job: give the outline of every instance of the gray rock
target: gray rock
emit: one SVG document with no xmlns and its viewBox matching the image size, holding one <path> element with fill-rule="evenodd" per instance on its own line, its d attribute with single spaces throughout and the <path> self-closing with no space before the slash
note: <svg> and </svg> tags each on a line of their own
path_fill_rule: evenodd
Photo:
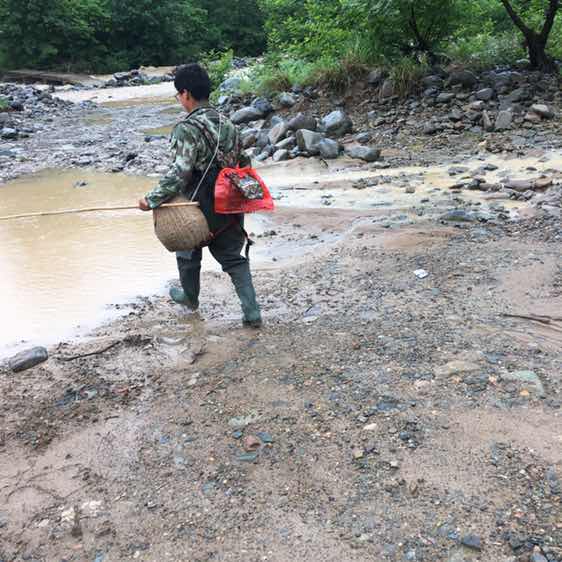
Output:
<svg viewBox="0 0 562 562">
<path fill-rule="evenodd" d="M 289 108 L 293 106 L 297 103 L 298 99 L 298 97 L 290 93 L 284 92 L 279 95 L 278 100 L 279 103 L 281 107 Z"/>
<path fill-rule="evenodd" d="M 464 210 L 456 209 L 457 210 L 452 210 L 448 212 L 441 216 L 441 221 L 452 222 L 475 222 L 476 218 L 474 215 Z"/>
<path fill-rule="evenodd" d="M 524 116 L 524 120 L 527 122 L 536 124 L 541 122 L 541 116 L 533 112 L 527 112 Z"/>
<path fill-rule="evenodd" d="M 272 112 L 273 112 L 273 107 L 271 103 L 267 99 L 257 97 L 252 103 L 252 107 L 256 108 L 261 112 L 262 116 L 266 116 Z"/>
<path fill-rule="evenodd" d="M 476 97 L 478 100 L 485 101 L 489 101 L 493 98 L 494 94 L 494 90 L 491 88 L 485 88 L 480 90 L 476 93 Z"/>
<path fill-rule="evenodd" d="M 237 125 L 254 121 L 258 120 L 264 116 L 263 112 L 259 109 L 252 106 L 243 108 L 235 112 L 231 117 L 231 122 Z"/>
<path fill-rule="evenodd" d="M 323 134 L 307 130 L 302 129 L 297 131 L 296 136 L 298 147 L 300 151 L 315 155 L 319 154 L 319 149 L 318 144 L 326 138 Z"/>
<path fill-rule="evenodd" d="M 485 131 L 490 132 L 494 130 L 494 124 L 489 114 L 485 109 L 482 114 L 482 125 Z"/>
<path fill-rule="evenodd" d="M 509 189 L 519 192 L 524 192 L 533 189 L 535 183 L 531 180 L 525 179 L 517 180 L 519 179 L 508 179 L 504 182 L 504 186 Z"/>
<path fill-rule="evenodd" d="M 338 158 L 341 151 L 341 146 L 336 140 L 330 139 L 325 138 L 319 142 L 317 146 L 320 154 L 323 158 L 328 159 L 333 159 Z"/>
<path fill-rule="evenodd" d="M 367 77 L 367 81 L 370 85 L 374 87 L 378 87 L 382 82 L 384 78 L 385 74 L 384 70 L 380 69 L 375 69 L 370 72 Z"/>
<path fill-rule="evenodd" d="M 241 133 L 241 139 L 243 148 L 246 149 L 256 144 L 258 138 L 259 132 L 257 129 L 247 129 Z"/>
<path fill-rule="evenodd" d="M 278 143 L 285 136 L 289 129 L 287 121 L 282 121 L 274 126 L 270 131 L 268 136 L 270 144 L 274 145 Z"/>
<path fill-rule="evenodd" d="M 380 90 L 380 94 L 379 94 L 381 99 L 387 99 L 395 95 L 395 85 L 393 81 L 389 79 L 386 79 L 382 85 Z"/>
<path fill-rule="evenodd" d="M 316 119 L 312 116 L 304 113 L 299 113 L 295 116 L 289 120 L 288 125 L 289 129 L 295 131 L 300 129 L 304 129 L 310 131 L 316 131 L 317 127 Z"/>
<path fill-rule="evenodd" d="M 365 146 L 354 146 L 348 147 L 345 151 L 347 156 L 354 159 L 359 159 L 368 162 L 373 162 L 379 159 L 381 154 L 381 150 L 373 147 Z"/>
<path fill-rule="evenodd" d="M 366 132 L 363 132 L 356 135 L 355 140 L 360 143 L 363 144 L 370 142 L 371 138 L 370 134 Z"/>
<path fill-rule="evenodd" d="M 0 137 L 5 140 L 15 140 L 17 139 L 19 135 L 17 130 L 12 128 L 7 127 L 0 129 Z"/>
<path fill-rule="evenodd" d="M 423 130 L 423 134 L 428 135 L 432 135 L 436 133 L 440 130 L 434 123 L 429 122 L 424 124 Z"/>
<path fill-rule="evenodd" d="M 479 536 L 472 534 L 464 535 L 461 540 L 461 544 L 466 547 L 471 549 L 480 551 L 482 548 L 481 539 Z"/>
<path fill-rule="evenodd" d="M 19 372 L 27 370 L 35 366 L 48 360 L 48 351 L 43 347 L 36 347 L 22 352 L 9 359 L 8 364 L 9 368 L 14 372 Z"/>
<path fill-rule="evenodd" d="M 463 112 L 456 108 L 454 108 L 448 116 L 449 120 L 454 121 L 452 122 L 457 122 L 462 120 L 464 116 Z"/>
<path fill-rule="evenodd" d="M 507 130 L 511 128 L 513 120 L 513 115 L 512 111 L 507 110 L 503 110 L 498 113 L 495 124 L 495 129 L 498 131 Z"/>
<path fill-rule="evenodd" d="M 514 90 L 503 99 L 504 103 L 511 104 L 521 102 L 530 99 L 530 92 L 525 88 L 519 88 Z"/>
<path fill-rule="evenodd" d="M 219 90 L 223 92 L 231 92 L 238 91 L 242 82 L 241 78 L 237 77 L 231 77 L 222 82 L 219 87 Z"/>
<path fill-rule="evenodd" d="M 257 148 L 261 150 L 268 146 L 269 142 L 269 132 L 267 131 L 260 131 L 257 137 L 256 144 Z"/>
<path fill-rule="evenodd" d="M 437 96 L 436 101 L 437 103 L 442 104 L 449 103 L 455 99 L 456 95 L 457 94 L 451 93 L 442 93 Z"/>
<path fill-rule="evenodd" d="M 351 120 L 343 110 L 336 110 L 324 117 L 321 122 L 321 130 L 331 137 L 336 138 L 340 137 L 353 131 L 353 124 Z"/>
<path fill-rule="evenodd" d="M 11 118 L 8 112 L 0 112 L 0 128 L 5 127 L 9 127 L 11 124 Z"/>
<path fill-rule="evenodd" d="M 293 149 L 296 145 L 296 141 L 295 137 L 291 136 L 282 140 L 275 144 L 275 148 L 278 149 L 285 149 L 289 150 Z"/>
<path fill-rule="evenodd" d="M 475 101 L 473 102 L 469 105 L 469 109 L 473 111 L 483 111 L 485 108 L 485 102 L 480 100 L 479 101 Z"/>
<path fill-rule="evenodd" d="M 442 78 L 440 76 L 436 75 L 430 75 L 422 79 L 422 83 L 423 85 L 426 89 L 433 88 L 440 88 L 443 86 L 444 82 Z"/>
<path fill-rule="evenodd" d="M 290 154 L 288 150 L 284 149 L 281 149 L 276 151 L 273 155 L 273 160 L 276 162 L 284 161 L 289 159 Z"/>
<path fill-rule="evenodd" d="M 531 112 L 535 113 L 541 117 L 546 119 L 550 119 L 554 117 L 554 111 L 548 106 L 544 104 L 535 104 L 531 106 Z"/>
<path fill-rule="evenodd" d="M 452 72 L 447 82 L 450 86 L 456 85 L 460 85 L 466 88 L 472 88 L 477 84 L 478 80 L 477 76 L 473 72 L 466 70 L 459 70 L 461 71 Z"/>
</svg>

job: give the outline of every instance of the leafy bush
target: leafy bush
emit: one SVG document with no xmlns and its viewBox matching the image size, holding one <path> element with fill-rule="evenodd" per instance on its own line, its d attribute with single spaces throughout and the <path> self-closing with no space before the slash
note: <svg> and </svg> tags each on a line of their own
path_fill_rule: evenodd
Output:
<svg viewBox="0 0 562 562">
<path fill-rule="evenodd" d="M 9 103 L 7 99 L 0 96 L 0 112 L 7 110 L 9 106 Z"/>
<path fill-rule="evenodd" d="M 461 37 L 448 48 L 447 53 L 453 60 L 473 69 L 478 70 L 489 68 L 499 64 L 512 64 L 516 61 L 527 56 L 519 36 L 510 32 L 499 35 L 492 35 L 491 33 L 483 32 L 470 37 Z"/>
<path fill-rule="evenodd" d="M 200 63 L 205 67 L 211 80 L 212 89 L 216 90 L 227 77 L 227 75 L 232 69 L 232 65 L 234 54 L 231 49 L 221 53 L 214 51 L 210 51 L 200 56 L 199 59 Z"/>
</svg>

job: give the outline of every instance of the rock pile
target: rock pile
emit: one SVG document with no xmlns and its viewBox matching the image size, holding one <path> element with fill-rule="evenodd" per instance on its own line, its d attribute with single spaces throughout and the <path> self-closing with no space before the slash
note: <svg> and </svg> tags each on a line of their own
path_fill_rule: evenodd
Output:
<svg viewBox="0 0 562 562">
<path fill-rule="evenodd" d="M 137 69 L 126 72 L 115 73 L 112 78 L 106 81 L 103 87 L 108 88 L 131 86 L 137 86 L 157 84 L 174 80 L 173 74 L 166 74 L 150 76 Z"/>
<path fill-rule="evenodd" d="M 468 131 L 478 133 L 507 131 L 518 128 L 529 128 L 556 117 L 552 104 L 560 100 L 559 86 L 556 78 L 542 74 L 504 69 L 485 72 L 479 75 L 467 70 L 447 72 L 437 67 L 433 73 L 422 79 L 420 94 L 401 101 L 396 94 L 396 86 L 388 79 L 380 85 L 375 82 L 377 109 L 369 114 L 369 124 L 375 128 L 383 124 L 404 122 L 425 135 L 432 135 L 442 132 L 450 133 Z M 396 108 L 383 113 L 380 109 L 392 103 Z"/>
<path fill-rule="evenodd" d="M 74 104 L 53 97 L 49 91 L 30 86 L 22 86 L 11 84 L 0 84 L 0 96 L 6 103 L 6 109 L 0 112 L 0 140 L 11 141 L 29 137 L 36 129 L 36 125 L 29 122 L 29 118 L 33 118 L 35 123 L 36 118 L 43 117 L 49 114 L 58 114 Z"/>
<path fill-rule="evenodd" d="M 436 136 L 460 135 L 466 132 L 488 138 L 490 133 L 512 134 L 514 148 L 532 144 L 543 129 L 557 123 L 557 109 L 562 101 L 557 78 L 537 73 L 506 69 L 499 69 L 478 74 L 465 70 L 446 71 L 435 67 L 431 73 L 423 78 L 418 92 L 406 98 L 399 97 L 397 85 L 380 69 L 372 70 L 359 93 L 348 105 L 349 112 L 344 111 L 346 100 L 332 101 L 332 111 L 324 114 L 311 111 L 321 93 L 320 89 L 294 87 L 291 92 L 283 92 L 269 101 L 258 98 L 253 100 L 237 91 L 241 80 L 232 78 L 221 85 L 220 108 L 238 124 L 244 126 L 245 148 L 250 149 L 250 154 L 259 161 L 274 158 L 280 160 L 303 156 L 320 155 L 324 158 L 334 158 L 341 154 L 371 162 L 379 158 L 378 147 L 391 140 L 395 144 L 397 134 Z M 505 150 L 505 142 L 496 146 L 492 140 L 485 148 L 492 152 Z M 349 136 L 355 127 L 360 133 L 354 138 Z M 277 131 L 272 142 L 269 133 L 275 127 Z M 330 139 L 338 144 L 324 142 Z M 307 131 L 297 136 L 299 130 Z"/>
<path fill-rule="evenodd" d="M 306 157 L 319 156 L 326 159 L 336 159 L 344 150 L 340 140 L 353 132 L 353 122 L 345 111 L 337 109 L 318 119 L 309 112 L 299 112 L 291 116 L 274 114 L 276 110 L 286 110 L 298 104 L 301 99 L 298 93 L 283 92 L 272 101 L 259 97 L 254 99 L 251 104 L 236 108 L 236 103 L 242 101 L 234 96 L 223 96 L 220 101 L 222 110 L 230 115 L 231 120 L 236 124 L 242 126 L 242 142 L 249 155 L 258 161 L 264 161 L 270 158 L 276 162 L 292 159 L 301 156 Z M 379 158 L 380 149 L 360 145 L 347 147 L 345 152 L 349 157 L 371 162 Z M 224 88 L 231 87 L 230 81 Z"/>
</svg>

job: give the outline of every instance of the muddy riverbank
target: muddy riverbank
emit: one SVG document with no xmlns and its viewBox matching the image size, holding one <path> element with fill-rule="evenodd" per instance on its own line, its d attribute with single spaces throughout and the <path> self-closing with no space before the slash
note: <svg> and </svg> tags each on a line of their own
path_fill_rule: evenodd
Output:
<svg viewBox="0 0 562 562">
<path fill-rule="evenodd" d="M 545 128 L 545 143 L 493 154 L 468 132 L 451 143 L 415 136 L 382 146 L 384 159 L 370 164 L 344 158 L 330 161 L 303 158 L 261 166 L 278 202 L 278 211 L 256 226 L 255 280 L 267 325 L 260 333 L 242 329 L 235 293 L 223 273 L 205 269 L 200 313 L 189 314 L 147 283 L 156 270 L 173 282 L 173 260 L 159 248 L 135 255 L 135 241 L 151 236 L 142 218 L 116 217 L 131 236 L 123 242 L 135 266 L 108 260 L 98 215 L 69 224 L 54 222 L 53 255 L 33 244 L 32 222 L 0 229 L 13 298 L 32 261 L 18 245 L 38 251 L 42 269 L 52 277 L 44 292 L 56 293 L 59 266 L 77 295 L 83 285 L 117 303 L 113 288 L 143 277 L 139 298 L 123 294 L 126 315 L 50 346 L 50 361 L 17 376 L 0 366 L 0 560 L 107 562 L 135 560 L 155 561 L 340 560 L 552 562 L 562 561 L 562 434 L 561 430 L 562 314 L 561 225 L 556 213 L 561 170 L 557 124 Z M 132 197 L 166 168 L 167 140 L 144 131 L 171 123 L 177 115 L 172 105 L 151 102 L 118 107 L 68 106 L 64 112 L 34 121 L 35 134 L 2 145 L 2 205 L 31 189 L 25 210 L 83 197 L 119 200 Z M 507 179 L 527 182 L 535 194 L 527 202 L 504 187 Z M 31 174 L 47 168 L 71 169 L 42 184 Z M 498 189 L 480 190 L 467 187 L 475 176 Z M 82 232 L 73 254 L 64 242 L 72 231 Z M 30 276 L 29 298 L 38 298 L 41 279 Z M 76 273 L 87 262 L 96 283 Z M 73 183 L 68 192 L 53 184 L 57 178 Z M 498 133 L 487 140 L 500 143 L 514 133 Z M 104 262 L 117 276 L 99 273 Z M 101 172 L 116 180 L 98 183 Z"/>
</svg>

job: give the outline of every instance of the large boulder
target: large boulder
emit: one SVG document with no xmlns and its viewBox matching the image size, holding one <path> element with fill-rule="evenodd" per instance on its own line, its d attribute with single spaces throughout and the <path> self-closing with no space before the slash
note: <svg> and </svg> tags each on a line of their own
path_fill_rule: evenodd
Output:
<svg viewBox="0 0 562 562">
<path fill-rule="evenodd" d="M 491 88 L 486 88 L 479 90 L 476 94 L 477 101 L 478 100 L 485 101 L 489 101 L 493 98 L 494 94 L 494 90 Z"/>
<path fill-rule="evenodd" d="M 276 143 L 275 148 L 278 149 L 283 149 L 292 150 L 296 145 L 296 141 L 295 137 L 291 136 L 290 136 Z"/>
<path fill-rule="evenodd" d="M 552 119 L 555 115 L 553 110 L 548 106 L 544 104 L 535 104 L 531 106 L 531 112 L 532 112 L 541 117 L 547 119 Z"/>
<path fill-rule="evenodd" d="M 262 98 L 258 97 L 252 102 L 252 106 L 262 112 L 262 116 L 266 116 L 273 112 L 273 107 L 269 100 Z"/>
<path fill-rule="evenodd" d="M 231 117 L 231 122 L 237 125 L 252 122 L 250 121 L 255 121 L 263 117 L 264 113 L 259 109 L 253 106 L 248 106 L 250 107 L 245 107 L 235 112 Z"/>
<path fill-rule="evenodd" d="M 440 76 L 436 75 L 431 75 L 423 78 L 422 81 L 423 87 L 427 89 L 430 88 L 440 88 L 443 86 L 444 82 L 442 78 Z"/>
<path fill-rule="evenodd" d="M 275 151 L 272 158 L 276 162 L 284 161 L 289 159 L 290 155 L 289 151 L 285 149 L 280 149 L 276 151 Z"/>
<path fill-rule="evenodd" d="M 284 138 L 289 129 L 287 121 L 282 121 L 276 125 L 270 130 L 268 135 L 270 144 L 275 145 Z"/>
<path fill-rule="evenodd" d="M 453 101 L 456 97 L 456 93 L 442 93 L 438 95 L 436 99 L 436 103 L 443 104 L 449 103 Z"/>
<path fill-rule="evenodd" d="M 381 150 L 373 147 L 365 146 L 349 146 L 345 151 L 347 156 L 354 159 L 359 159 L 368 162 L 373 162 L 379 159 L 381 154 Z"/>
<path fill-rule="evenodd" d="M 280 106 L 285 108 L 289 108 L 293 106 L 297 103 L 298 99 L 298 97 L 293 94 L 286 92 L 284 92 L 279 95 L 278 100 Z"/>
<path fill-rule="evenodd" d="M 36 347 L 22 352 L 9 359 L 8 364 L 9 368 L 14 372 L 20 372 L 32 368 L 41 363 L 47 361 L 48 357 L 48 351 L 43 347 Z"/>
<path fill-rule="evenodd" d="M 478 78 L 473 72 L 466 70 L 459 70 L 451 73 L 447 82 L 449 86 L 460 85 L 465 88 L 471 88 L 475 86 L 478 82 Z"/>
<path fill-rule="evenodd" d="M 0 130 L 0 138 L 4 140 L 15 140 L 17 139 L 19 135 L 17 130 L 9 127 L 5 127 Z"/>
<path fill-rule="evenodd" d="M 234 92 L 239 90 L 242 81 L 240 77 L 231 77 L 222 82 L 219 87 L 219 90 L 223 92 Z"/>
<path fill-rule="evenodd" d="M 308 130 L 301 129 L 296 132 L 296 136 L 298 147 L 300 151 L 305 152 L 311 155 L 315 155 L 319 154 L 320 150 L 318 144 L 326 138 L 323 134 Z"/>
<path fill-rule="evenodd" d="M 511 128 L 513 119 L 513 112 L 508 110 L 504 110 L 499 112 L 496 118 L 495 126 L 495 130 L 498 131 L 507 130 Z"/>
<path fill-rule="evenodd" d="M 321 122 L 321 130 L 326 133 L 330 137 L 337 138 L 353 131 L 353 123 L 347 114 L 342 110 L 335 110 L 323 118 Z"/>
<path fill-rule="evenodd" d="M 299 113 L 289 120 L 288 125 L 289 129 L 295 131 L 301 129 L 305 129 L 311 131 L 316 131 L 317 127 L 317 123 L 316 119 L 312 116 L 304 113 Z"/>
<path fill-rule="evenodd" d="M 320 156 L 326 159 L 333 159 L 338 158 L 341 151 L 341 146 L 336 140 L 325 138 L 318 143 L 317 147 L 319 151 Z"/>
</svg>

